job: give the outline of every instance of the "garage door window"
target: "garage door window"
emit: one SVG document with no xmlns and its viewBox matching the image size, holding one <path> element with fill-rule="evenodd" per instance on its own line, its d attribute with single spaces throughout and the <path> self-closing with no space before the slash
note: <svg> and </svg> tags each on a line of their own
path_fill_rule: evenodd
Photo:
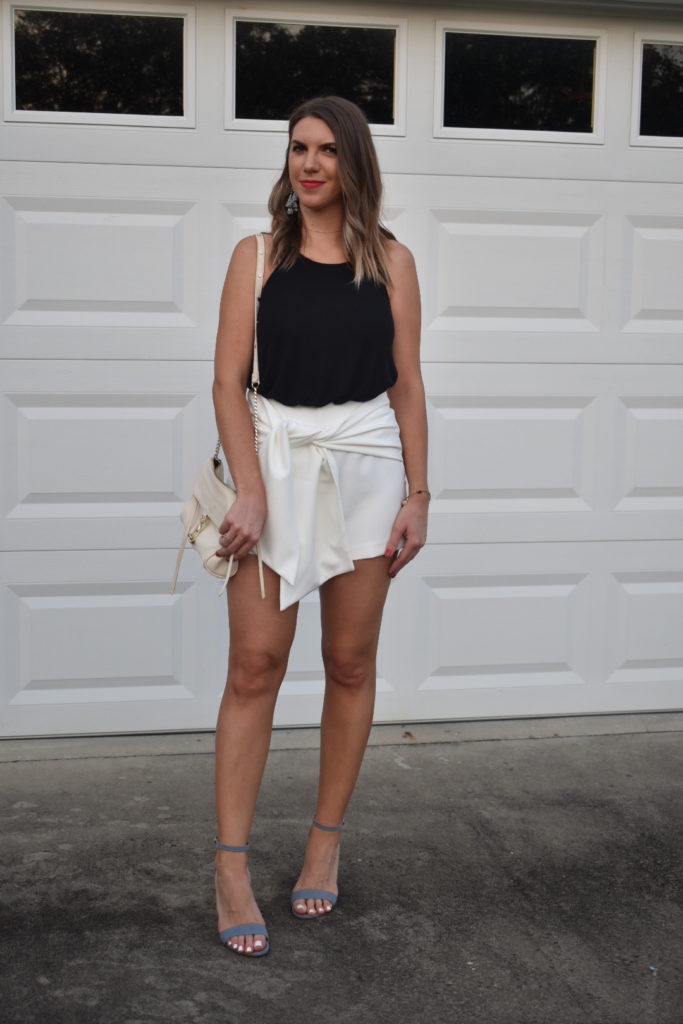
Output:
<svg viewBox="0 0 683 1024">
<path fill-rule="evenodd" d="M 69 5 L 46 9 L 24 4 L 11 7 L 12 73 L 9 120 L 134 124 L 188 125 L 192 123 L 188 54 L 192 47 L 188 37 L 192 29 L 190 10 L 168 9 L 155 5 L 119 9 L 115 3 L 105 12 L 79 4 L 78 10 Z"/>
<path fill-rule="evenodd" d="M 636 57 L 634 69 L 634 122 L 632 136 L 632 143 L 643 145 L 683 146 L 683 36 L 677 39 L 670 37 L 656 40 L 639 36 L 636 41 Z"/>
<path fill-rule="evenodd" d="M 530 139 L 537 141 L 600 141 L 598 91 L 600 37 L 535 33 L 477 31 L 441 25 L 440 34 L 441 59 L 436 101 L 437 120 L 436 135 L 448 137 Z"/>
<path fill-rule="evenodd" d="M 402 107 L 399 82 L 403 40 L 400 23 L 379 22 L 343 24 L 329 22 L 281 21 L 233 16 L 228 26 L 229 44 L 227 64 L 231 68 L 227 126 L 233 128 L 283 129 L 293 108 L 303 101 L 318 95 L 337 94 L 357 103 L 379 134 L 399 134 L 402 130 Z"/>
</svg>

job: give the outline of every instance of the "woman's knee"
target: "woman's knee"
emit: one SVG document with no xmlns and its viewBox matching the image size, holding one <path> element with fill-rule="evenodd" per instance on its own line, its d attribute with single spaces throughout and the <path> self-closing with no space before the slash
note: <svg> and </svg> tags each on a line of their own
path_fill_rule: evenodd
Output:
<svg viewBox="0 0 683 1024">
<path fill-rule="evenodd" d="M 252 650 L 238 645 L 230 650 L 228 678 L 229 686 L 235 696 L 242 699 L 246 699 L 270 695 L 277 692 L 286 671 L 287 655 L 279 652 L 261 648 Z"/>
<path fill-rule="evenodd" d="M 323 661 L 327 680 L 338 685 L 351 689 L 360 689 L 375 682 L 375 656 L 374 652 L 361 651 L 346 647 L 337 648 L 329 647 L 323 649 Z"/>
</svg>

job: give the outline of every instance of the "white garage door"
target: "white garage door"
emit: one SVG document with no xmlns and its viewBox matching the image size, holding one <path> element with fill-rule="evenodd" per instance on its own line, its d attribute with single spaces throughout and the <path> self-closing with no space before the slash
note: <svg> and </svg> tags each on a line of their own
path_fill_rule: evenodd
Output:
<svg viewBox="0 0 683 1024">
<path fill-rule="evenodd" d="M 337 25 L 388 29 L 396 42 L 395 124 L 375 131 L 387 189 L 387 221 L 416 254 L 424 296 L 424 370 L 429 399 L 433 495 L 430 544 L 391 588 L 380 661 L 377 721 L 603 712 L 681 707 L 683 672 L 683 379 L 682 354 L 683 203 L 681 134 L 644 135 L 639 117 L 641 54 L 649 47 L 676 63 L 683 53 L 681 22 L 609 16 L 574 17 L 408 6 L 338 4 L 297 7 L 274 0 L 237 12 L 218 2 L 106 4 L 107 12 L 180 17 L 184 36 L 184 107 L 161 118 L 48 114 L 16 107 L 11 69 L 14 6 L 32 13 L 32 5 L 3 2 L 5 62 L 0 265 L 1 421 L 2 735 L 25 735 L 211 728 L 225 679 L 225 604 L 189 552 L 176 596 L 167 592 L 179 533 L 178 507 L 214 437 L 210 392 L 217 299 L 229 251 L 240 237 L 268 227 L 264 203 L 284 152 L 284 134 L 269 120 L 234 122 L 232 71 L 236 18 L 302 24 L 331 12 Z M 444 65 L 460 43 L 490 42 L 490 36 L 587 40 L 594 60 L 592 122 L 585 132 L 455 126 L 443 105 Z M 316 595 L 301 603 L 300 627 L 278 710 L 280 725 L 316 723 L 322 694 Z M 98 8 L 85 3 L 51 5 L 67 12 Z"/>
</svg>

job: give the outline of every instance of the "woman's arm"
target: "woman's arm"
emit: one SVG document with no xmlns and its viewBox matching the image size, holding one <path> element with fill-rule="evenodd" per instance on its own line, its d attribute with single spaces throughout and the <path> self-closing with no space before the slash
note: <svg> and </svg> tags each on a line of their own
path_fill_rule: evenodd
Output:
<svg viewBox="0 0 683 1024">
<path fill-rule="evenodd" d="M 391 245 L 390 270 L 392 283 L 389 292 L 395 328 L 393 354 L 398 374 L 397 383 L 387 392 L 399 426 L 408 488 L 408 501 L 398 512 L 387 546 L 386 556 L 390 558 L 389 575 L 393 578 L 419 551 L 426 542 L 429 493 L 414 493 L 418 491 L 427 492 L 427 423 L 424 388 L 422 380 L 420 361 L 420 295 L 414 260 L 409 250 L 398 242 Z M 396 556 L 401 540 L 403 547 Z"/>
<path fill-rule="evenodd" d="M 214 366 L 213 397 L 218 431 L 238 496 L 220 527 L 222 545 L 217 552 L 220 556 L 241 558 L 248 554 L 260 537 L 266 513 L 266 498 L 255 448 L 253 422 L 244 393 L 251 376 L 254 329 L 254 281 L 256 266 L 256 243 L 252 236 L 239 242 L 234 251 L 227 272 L 221 298 Z"/>
</svg>

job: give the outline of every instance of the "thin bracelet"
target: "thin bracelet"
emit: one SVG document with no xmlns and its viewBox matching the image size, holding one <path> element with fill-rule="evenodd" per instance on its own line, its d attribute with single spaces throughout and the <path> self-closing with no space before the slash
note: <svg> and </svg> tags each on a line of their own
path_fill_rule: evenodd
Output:
<svg viewBox="0 0 683 1024">
<path fill-rule="evenodd" d="M 429 502 L 431 499 L 431 494 L 428 490 L 424 489 L 418 489 L 408 494 L 401 502 L 401 507 L 403 507 L 407 504 L 410 497 L 420 494 L 426 494 Z"/>
</svg>

